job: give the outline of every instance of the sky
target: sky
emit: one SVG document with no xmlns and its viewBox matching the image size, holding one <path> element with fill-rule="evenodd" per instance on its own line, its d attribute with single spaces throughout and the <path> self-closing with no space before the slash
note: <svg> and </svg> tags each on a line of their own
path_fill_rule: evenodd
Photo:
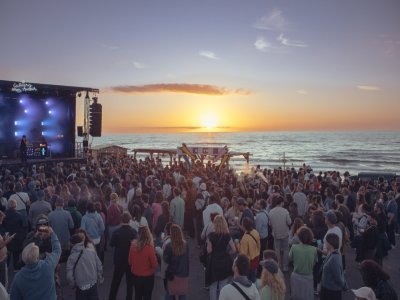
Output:
<svg viewBox="0 0 400 300">
<path fill-rule="evenodd" d="M 231 131 L 374 130 L 400 130 L 400 0 L 335 0 L 331 1 L 311 0 L 291 1 L 249 0 L 161 0 L 149 1 L 123 0 L 119 1 L 87 0 L 56 1 L 52 0 L 27 1 L 15 0 L 0 2 L 0 79 L 99 88 L 99 101 L 103 106 L 103 133 Z M 82 124 L 83 97 L 77 101 L 77 125 Z"/>
</svg>

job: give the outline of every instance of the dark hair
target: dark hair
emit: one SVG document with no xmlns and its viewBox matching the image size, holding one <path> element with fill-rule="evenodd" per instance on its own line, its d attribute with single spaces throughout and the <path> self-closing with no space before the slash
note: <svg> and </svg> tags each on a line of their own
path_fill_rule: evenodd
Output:
<svg viewBox="0 0 400 300">
<path fill-rule="evenodd" d="M 268 259 L 272 259 L 278 263 L 278 258 L 277 253 L 273 250 L 267 249 L 269 250 L 264 250 L 263 253 L 263 258 L 264 260 Z"/>
<path fill-rule="evenodd" d="M 253 224 L 252 220 L 248 217 L 244 217 L 246 218 L 243 218 L 242 223 L 243 226 L 246 231 L 251 231 L 253 228 Z"/>
<path fill-rule="evenodd" d="M 276 202 L 276 205 L 279 205 L 284 202 L 284 198 L 280 195 L 274 198 Z"/>
<path fill-rule="evenodd" d="M 260 199 L 259 202 L 260 207 L 263 209 L 265 209 L 267 207 L 267 203 L 265 199 Z"/>
<path fill-rule="evenodd" d="M 249 269 L 250 262 L 246 255 L 242 254 L 239 254 L 236 259 L 234 263 L 237 269 L 240 276 L 247 276 Z"/>
<path fill-rule="evenodd" d="M 168 222 L 169 222 L 171 218 L 170 213 L 169 206 L 169 202 L 165 201 L 163 201 L 161 202 L 162 214 L 166 217 L 167 221 Z"/>
<path fill-rule="evenodd" d="M 142 211 L 140 206 L 136 204 L 134 205 L 133 205 L 131 214 L 133 219 L 134 220 L 140 223 L 142 215 Z"/>
<path fill-rule="evenodd" d="M 148 204 L 149 202 L 149 196 L 146 194 L 142 194 L 142 200 L 143 202 Z"/>
<path fill-rule="evenodd" d="M 95 207 L 93 202 L 88 202 L 86 208 L 86 210 L 90 213 L 96 212 L 95 211 Z"/>
<path fill-rule="evenodd" d="M 314 237 L 312 231 L 308 227 L 304 226 L 298 229 L 298 234 L 297 232 L 298 237 L 301 242 L 302 243 L 308 245 L 312 245 L 313 243 Z"/>
<path fill-rule="evenodd" d="M 330 233 L 326 235 L 326 242 L 328 242 L 336 251 L 339 247 L 339 239 L 338 235 L 337 235 L 333 233 Z"/>
<path fill-rule="evenodd" d="M 361 263 L 360 268 L 360 274 L 361 272 L 362 279 L 365 285 L 373 289 L 377 286 L 378 282 L 382 280 L 386 281 L 390 279 L 390 277 L 383 269 L 379 264 L 372 260 L 365 260 Z"/>
<path fill-rule="evenodd" d="M 336 194 L 335 196 L 335 200 L 336 200 L 341 204 L 345 203 L 344 202 L 344 196 L 341 194 Z"/>
<path fill-rule="evenodd" d="M 121 219 L 122 223 L 126 224 L 129 223 L 132 218 L 129 212 L 124 212 L 122 215 Z"/>
</svg>

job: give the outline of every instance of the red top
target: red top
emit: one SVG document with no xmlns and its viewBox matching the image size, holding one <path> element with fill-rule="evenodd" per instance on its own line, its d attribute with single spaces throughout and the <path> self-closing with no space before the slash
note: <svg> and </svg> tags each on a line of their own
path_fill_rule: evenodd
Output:
<svg viewBox="0 0 400 300">
<path fill-rule="evenodd" d="M 123 209 L 120 205 L 112 203 L 111 203 L 108 209 L 107 213 L 107 217 L 108 225 L 112 226 L 116 226 L 121 224 L 121 219 L 123 211 Z"/>
<path fill-rule="evenodd" d="M 139 276 L 150 276 L 154 274 L 157 267 L 158 263 L 156 256 L 154 247 L 150 245 L 145 245 L 141 251 L 137 251 L 137 245 L 136 247 L 137 241 L 132 241 L 129 253 L 129 258 L 128 260 L 131 267 L 131 271 L 134 275 Z"/>
</svg>

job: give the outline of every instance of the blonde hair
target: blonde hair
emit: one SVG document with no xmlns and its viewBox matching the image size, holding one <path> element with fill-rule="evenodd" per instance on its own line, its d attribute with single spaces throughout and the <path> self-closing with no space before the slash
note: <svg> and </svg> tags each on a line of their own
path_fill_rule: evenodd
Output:
<svg viewBox="0 0 400 300">
<path fill-rule="evenodd" d="M 264 268 L 263 269 L 260 281 L 260 289 L 267 285 L 270 287 L 271 291 L 271 300 L 284 300 L 285 298 L 286 288 L 284 280 L 282 278 L 278 272 L 274 274 L 270 273 L 269 271 Z"/>
<path fill-rule="evenodd" d="M 112 202 L 116 202 L 117 201 L 119 197 L 118 194 L 113 192 L 113 193 L 110 194 L 110 198 Z"/>
<path fill-rule="evenodd" d="M 186 252 L 186 241 L 183 234 L 182 230 L 180 226 L 176 224 L 173 224 L 170 229 L 170 233 L 171 243 L 173 255 L 177 256 L 181 256 L 185 254 Z"/>
<path fill-rule="evenodd" d="M 138 234 L 137 247 L 138 251 L 140 251 L 147 245 L 154 246 L 154 243 L 152 235 L 148 227 L 149 226 L 141 226 L 140 228 L 139 226 Z"/>
<path fill-rule="evenodd" d="M 227 223 L 224 217 L 220 215 L 217 215 L 214 219 L 213 224 L 214 222 L 215 232 L 217 234 L 224 234 L 229 233 L 229 231 Z"/>
<path fill-rule="evenodd" d="M 30 243 L 23 249 L 21 257 L 23 262 L 27 265 L 35 263 L 39 260 L 39 247 L 33 242 L 31 243 Z"/>
</svg>

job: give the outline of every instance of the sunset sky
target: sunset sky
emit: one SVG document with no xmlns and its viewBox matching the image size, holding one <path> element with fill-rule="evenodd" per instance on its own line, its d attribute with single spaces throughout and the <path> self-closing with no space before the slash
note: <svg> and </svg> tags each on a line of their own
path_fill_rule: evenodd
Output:
<svg viewBox="0 0 400 300">
<path fill-rule="evenodd" d="M 400 130 L 400 0 L 338 0 L 332 1 L 310 0 L 292 1 L 240 0 L 179 0 L 141 1 L 132 0 L 110 1 L 90 0 L 56 1 L 52 0 L 32 1 L 11 0 L 0 3 L 0 79 L 65 85 L 86 86 L 100 89 L 99 101 L 103 104 L 103 133 L 201 131 L 310 130 Z M 83 97 L 78 100 L 78 125 L 82 122 Z"/>
</svg>

